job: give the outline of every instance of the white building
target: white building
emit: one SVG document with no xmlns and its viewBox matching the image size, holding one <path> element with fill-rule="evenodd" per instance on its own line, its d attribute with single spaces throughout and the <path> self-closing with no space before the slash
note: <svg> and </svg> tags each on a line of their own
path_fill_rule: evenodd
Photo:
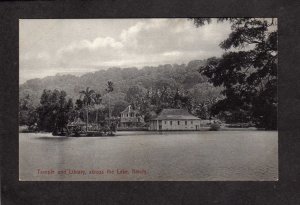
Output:
<svg viewBox="0 0 300 205">
<path fill-rule="evenodd" d="M 181 109 L 163 109 L 159 115 L 155 118 L 150 121 L 149 131 L 150 130 L 199 130 L 200 128 L 200 118 L 194 116 L 190 114 L 187 110 Z"/>
<path fill-rule="evenodd" d="M 133 109 L 131 105 L 129 105 L 125 110 L 121 112 L 120 117 L 120 127 L 137 127 L 144 123 L 142 116 L 140 116 L 138 111 Z"/>
</svg>

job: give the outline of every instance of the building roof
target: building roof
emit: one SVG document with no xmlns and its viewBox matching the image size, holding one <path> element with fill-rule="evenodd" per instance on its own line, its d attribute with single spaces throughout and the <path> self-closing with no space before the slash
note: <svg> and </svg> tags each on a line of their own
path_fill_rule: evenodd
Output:
<svg viewBox="0 0 300 205">
<path fill-rule="evenodd" d="M 134 112 L 137 113 L 137 111 L 133 109 L 131 105 L 130 105 L 125 108 L 126 109 L 121 112 L 122 113 Z"/>
<path fill-rule="evenodd" d="M 199 120 L 201 119 L 190 114 L 187 110 L 183 109 L 163 109 L 156 118 L 152 119 L 153 120 Z"/>
<path fill-rule="evenodd" d="M 86 125 L 85 121 L 84 123 L 79 117 L 77 118 L 72 122 L 67 125 L 69 126 L 75 126 Z"/>
</svg>

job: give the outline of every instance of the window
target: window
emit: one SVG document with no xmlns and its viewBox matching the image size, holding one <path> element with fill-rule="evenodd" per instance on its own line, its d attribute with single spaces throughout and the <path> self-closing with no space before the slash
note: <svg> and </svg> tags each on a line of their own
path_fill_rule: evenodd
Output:
<svg viewBox="0 0 300 205">
<path fill-rule="evenodd" d="M 187 121 L 185 121 L 185 125 L 187 125 Z"/>
<path fill-rule="evenodd" d="M 191 124 L 193 124 L 193 121 L 191 121 Z"/>
<path fill-rule="evenodd" d="M 128 113 L 127 116 L 128 118 Z"/>
<path fill-rule="evenodd" d="M 172 125 L 172 121 L 170 121 L 170 125 Z"/>
<path fill-rule="evenodd" d="M 180 125 L 180 121 L 178 121 L 178 125 Z"/>
<path fill-rule="evenodd" d="M 164 121 L 165 124 L 167 124 L 167 121 Z"/>
</svg>

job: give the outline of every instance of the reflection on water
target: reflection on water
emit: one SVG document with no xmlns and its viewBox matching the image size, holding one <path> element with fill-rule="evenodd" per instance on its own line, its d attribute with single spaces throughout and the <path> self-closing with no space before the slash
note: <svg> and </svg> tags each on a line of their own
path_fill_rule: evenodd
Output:
<svg viewBox="0 0 300 205">
<path fill-rule="evenodd" d="M 83 181 L 92 180 L 169 180 L 177 180 L 181 181 L 192 180 L 200 181 L 215 180 L 276 180 L 278 175 L 278 159 L 277 132 L 255 131 L 181 132 L 139 132 L 118 132 L 117 136 L 111 137 L 106 136 L 100 137 L 71 137 L 53 136 L 47 133 L 20 133 L 20 180 L 79 180 Z M 56 175 L 40 175 L 36 173 L 38 169 L 42 170 L 53 169 L 57 171 L 66 169 L 87 170 L 98 170 L 117 169 L 142 169 L 147 171 L 147 175 Z"/>
<path fill-rule="evenodd" d="M 57 141 L 69 140 L 73 139 L 69 137 L 64 137 L 58 136 L 60 137 L 48 136 L 40 136 L 42 137 L 37 137 L 33 139 L 40 140 L 46 140 Z"/>
</svg>

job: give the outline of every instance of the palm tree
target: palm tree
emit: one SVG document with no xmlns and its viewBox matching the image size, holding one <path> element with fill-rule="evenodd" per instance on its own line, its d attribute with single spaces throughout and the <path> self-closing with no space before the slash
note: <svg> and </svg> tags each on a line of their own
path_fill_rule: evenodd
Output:
<svg viewBox="0 0 300 205">
<path fill-rule="evenodd" d="M 111 112 L 110 105 L 110 97 L 109 93 L 113 91 L 114 90 L 113 86 L 113 82 L 112 81 L 108 81 L 107 84 L 107 88 L 105 89 L 108 94 L 109 104 L 109 127 L 110 125 Z"/>
<path fill-rule="evenodd" d="M 99 105 L 100 105 L 102 101 L 102 97 L 101 94 L 97 93 L 94 95 L 94 101 L 95 105 L 98 105 L 94 107 L 96 107 L 96 118 L 97 128 L 99 129 L 98 117 L 99 109 Z"/>
<path fill-rule="evenodd" d="M 93 97 L 95 93 L 95 91 L 94 90 L 90 90 L 89 86 L 88 88 L 87 86 L 86 90 L 84 90 L 80 91 L 80 99 L 83 95 L 83 101 L 86 108 L 86 131 L 88 131 L 88 117 L 89 109 L 88 111 L 89 106 L 93 101 Z"/>
</svg>

